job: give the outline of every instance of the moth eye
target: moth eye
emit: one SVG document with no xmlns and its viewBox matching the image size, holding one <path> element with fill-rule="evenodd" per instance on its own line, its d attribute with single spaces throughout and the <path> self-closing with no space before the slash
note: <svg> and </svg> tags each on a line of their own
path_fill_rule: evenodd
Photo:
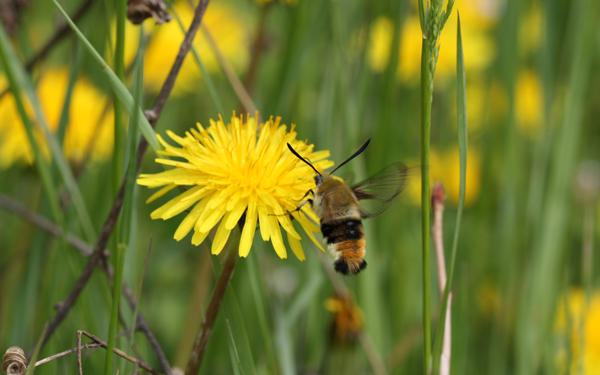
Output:
<svg viewBox="0 0 600 375">
<path fill-rule="evenodd" d="M 322 177 L 320 175 L 316 175 L 314 178 L 316 185 L 320 185 L 322 182 Z"/>
</svg>

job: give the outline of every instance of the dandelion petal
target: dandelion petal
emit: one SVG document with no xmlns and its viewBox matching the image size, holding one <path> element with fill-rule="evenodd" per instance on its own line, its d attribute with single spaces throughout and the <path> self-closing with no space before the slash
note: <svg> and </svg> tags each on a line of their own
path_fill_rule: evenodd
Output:
<svg viewBox="0 0 600 375">
<path fill-rule="evenodd" d="M 192 244 L 197 246 L 201 244 L 207 236 L 208 234 L 208 232 L 195 232 L 192 238 Z"/>
<path fill-rule="evenodd" d="M 239 251 L 239 255 L 242 257 L 246 257 L 249 253 L 253 240 L 256 229 L 258 215 L 256 207 L 256 200 L 251 199 L 249 203 L 244 226 L 240 242 Z"/>
<path fill-rule="evenodd" d="M 292 250 L 296 256 L 300 261 L 304 261 L 305 257 L 300 241 L 292 236 L 289 232 L 287 232 L 287 236 L 288 242 L 289 243 Z"/>
<path fill-rule="evenodd" d="M 268 241 L 270 238 L 269 222 L 268 217 L 269 219 L 268 212 L 260 206 L 258 208 L 258 213 L 260 221 L 260 230 L 263 241 Z"/>
<path fill-rule="evenodd" d="M 268 217 L 269 231 L 271 235 L 271 240 L 273 244 L 275 250 L 278 256 L 282 259 L 287 259 L 287 252 L 284 243 L 283 243 L 281 231 L 278 222 L 277 218 L 272 215 Z"/>
<path fill-rule="evenodd" d="M 246 209 L 247 205 L 245 201 L 241 199 L 234 207 L 230 212 L 228 219 L 224 221 L 226 228 L 230 230 L 233 229 L 238 222 L 241 217 Z"/>
<path fill-rule="evenodd" d="M 230 214 L 231 213 L 227 213 L 223 218 L 223 220 L 219 226 L 212 244 L 211 252 L 216 255 L 220 254 L 226 243 L 232 230 L 227 230 L 224 224 Z"/>
</svg>

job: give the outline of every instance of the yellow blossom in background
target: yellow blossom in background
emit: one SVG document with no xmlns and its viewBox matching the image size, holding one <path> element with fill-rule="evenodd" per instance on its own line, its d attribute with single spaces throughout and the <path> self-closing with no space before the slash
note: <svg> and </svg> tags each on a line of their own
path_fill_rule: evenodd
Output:
<svg viewBox="0 0 600 375">
<path fill-rule="evenodd" d="M 69 120 L 67 124 L 63 145 L 64 153 L 68 160 L 74 163 L 81 163 L 89 156 L 96 161 L 100 161 L 108 159 L 112 153 L 113 141 L 113 115 L 111 99 L 98 90 L 86 78 L 79 78 L 75 83 L 72 94 L 69 110 Z M 33 163 L 33 151 L 29 143 L 26 131 L 16 107 L 13 96 L 8 92 L 0 101 L 0 167 L 5 168 L 15 163 L 29 164 Z M 42 74 L 37 85 L 37 95 L 48 126 L 51 132 L 57 132 L 67 89 L 69 76 L 67 69 L 52 69 Z M 50 154 L 48 147 L 45 143 L 43 133 L 37 125 L 34 131 L 42 152 L 47 158 Z M 35 122 L 35 114 L 30 104 L 26 101 L 27 111 L 31 120 Z M 22 99 L 26 99 L 26 95 L 22 95 Z"/>
<path fill-rule="evenodd" d="M 139 175 L 138 184 L 153 188 L 163 187 L 147 201 L 155 200 L 178 186 L 186 186 L 187 190 L 151 213 L 151 218 L 166 220 L 190 209 L 173 236 L 178 242 L 193 229 L 192 244 L 197 245 L 203 242 L 212 228 L 218 226 L 212 245 L 212 254 L 219 254 L 226 243 L 231 231 L 242 218 L 244 223 L 239 248 L 239 256 L 246 257 L 250 250 L 258 221 L 263 241 L 270 240 L 279 257 L 286 258 L 287 254 L 280 227 L 287 231 L 287 240 L 295 255 L 301 260 L 305 259 L 300 240 L 287 212 L 295 210 L 309 189 L 315 189 L 314 174 L 311 168 L 292 154 L 287 147 L 287 142 L 302 156 L 311 161 L 319 171 L 334 164 L 326 159 L 329 155 L 328 151 L 313 152 L 313 146 L 297 140 L 293 125 L 288 133 L 286 125 L 280 125 L 280 118 L 257 125 L 258 112 L 254 118 L 233 117 L 227 127 L 222 119 L 216 122 L 212 120 L 206 129 L 197 123 L 198 130 L 192 129 L 182 138 L 169 131 L 168 136 L 181 147 L 171 146 L 159 136 L 159 140 L 166 149 L 161 154 L 186 160 L 155 159 L 159 163 L 176 167 L 163 173 Z M 295 212 L 291 214 L 300 224 L 310 239 L 321 248 L 313 233 L 321 230 L 307 216 L 318 223 L 318 218 L 306 204 L 301 213 Z"/>
<path fill-rule="evenodd" d="M 459 151 L 457 146 L 442 153 L 432 148 L 430 150 L 430 161 L 429 165 L 431 182 L 439 181 L 443 184 L 447 197 L 453 205 L 457 204 L 459 195 L 460 181 Z M 481 186 L 481 159 L 478 151 L 469 148 L 467 155 L 467 171 L 466 176 L 465 207 L 473 204 L 479 197 Z M 421 205 L 421 179 L 411 179 L 408 184 L 406 192 L 410 201 L 416 205 Z M 418 162 L 414 161 L 411 165 L 418 165 Z"/>
<path fill-rule="evenodd" d="M 393 24 L 389 18 L 380 16 L 375 21 L 371 27 L 370 31 L 367 55 L 369 65 L 374 71 L 380 73 L 384 71 L 388 64 L 392 45 L 394 28 Z"/>
<path fill-rule="evenodd" d="M 520 72 L 516 83 L 515 94 L 515 103 L 516 117 L 519 128 L 524 134 L 533 137 L 539 133 L 540 128 L 544 121 L 544 97 L 542 83 L 538 75 L 530 70 L 525 70 Z"/>
<path fill-rule="evenodd" d="M 494 42 L 490 32 L 495 25 L 498 14 L 495 7 L 486 6 L 481 2 L 473 0 L 456 0 L 454 9 L 460 9 L 465 67 L 470 74 L 474 74 L 487 68 L 495 56 L 496 51 Z M 401 81 L 411 84 L 419 83 L 421 61 L 422 35 L 418 13 L 415 8 L 412 15 L 403 21 L 400 40 L 399 77 Z M 456 40 L 457 18 L 456 13 L 452 13 L 446 24 L 440 36 L 440 42 L 441 46 L 437 63 L 435 79 L 441 80 L 456 76 Z M 377 71 L 375 66 L 371 64 L 371 68 Z"/>
<path fill-rule="evenodd" d="M 332 332 L 334 340 L 341 344 L 351 344 L 358 340 L 364 324 L 364 314 L 353 298 L 350 294 L 337 294 L 325 301 L 325 308 L 334 314 L 332 325 Z"/>
<path fill-rule="evenodd" d="M 249 49 L 250 35 L 248 23 L 235 7 L 227 5 L 221 2 L 211 2 L 203 17 L 202 23 L 210 32 L 223 55 L 239 73 L 246 67 L 249 57 Z M 151 30 L 152 35 L 145 52 L 144 69 L 144 88 L 149 91 L 156 92 L 160 90 L 178 53 L 184 34 L 175 17 L 170 22 L 159 25 L 151 18 L 147 19 L 144 23 L 145 30 Z M 179 73 L 173 93 L 177 95 L 196 90 L 201 79 L 201 71 L 191 50 L 183 64 Z M 220 65 L 202 30 L 199 29 L 193 43 L 208 73 L 220 72 Z M 125 61 L 127 66 L 131 65 L 136 55 L 139 43 L 139 28 L 127 21 L 126 38 L 126 50 Z M 186 0 L 179 0 L 173 4 L 173 8 L 187 30 L 193 18 L 194 10 Z"/>
<path fill-rule="evenodd" d="M 560 298 L 557 312 L 556 327 L 559 334 L 565 335 L 568 342 L 569 348 L 563 348 L 558 354 L 558 366 L 561 374 L 582 374 L 587 375 L 600 374 L 600 291 L 593 292 L 590 299 L 586 304 L 585 294 L 580 288 L 570 290 L 566 297 Z M 570 352 L 571 363 L 566 363 L 566 350 Z"/>
</svg>

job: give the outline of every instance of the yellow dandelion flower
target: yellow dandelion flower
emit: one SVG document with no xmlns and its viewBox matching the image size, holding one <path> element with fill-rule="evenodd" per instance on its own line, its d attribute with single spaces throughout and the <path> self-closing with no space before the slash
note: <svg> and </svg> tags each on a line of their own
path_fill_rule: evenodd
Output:
<svg viewBox="0 0 600 375">
<path fill-rule="evenodd" d="M 168 136 L 181 147 L 174 147 L 158 137 L 165 149 L 161 154 L 186 160 L 155 159 L 158 163 L 174 166 L 174 169 L 154 174 L 141 174 L 138 183 L 151 188 L 163 187 L 147 201 L 152 201 L 178 186 L 187 186 L 187 190 L 151 213 L 151 218 L 166 220 L 189 209 L 188 213 L 175 232 L 174 238 L 179 241 L 193 229 L 192 243 L 197 246 L 206 238 L 213 227 L 218 226 L 212 245 L 212 254 L 220 254 L 231 232 L 241 218 L 244 222 L 239 248 L 239 256 L 246 257 L 250 251 L 256 228 L 256 224 L 260 222 L 260 233 L 264 241 L 270 240 L 278 256 L 285 259 L 287 255 L 280 226 L 286 231 L 288 243 L 299 260 L 305 260 L 299 236 L 286 212 L 295 210 L 308 190 L 315 189 L 314 174 L 311 168 L 292 154 L 287 147 L 287 142 L 304 157 L 310 160 L 317 169 L 324 169 L 334 165 L 327 159 L 329 151 L 313 152 L 313 146 L 297 140 L 293 125 L 288 133 L 286 125 L 280 125 L 280 118 L 257 125 L 258 112 L 254 118 L 233 117 L 227 127 L 221 117 L 217 122 L 211 120 L 207 130 L 197 123 L 198 130 L 192 129 L 182 138 L 169 131 Z M 305 205 L 300 213 L 295 211 L 291 214 L 299 223 L 308 236 L 317 246 L 321 247 L 312 232 L 318 233 L 320 228 L 308 219 L 318 223 L 318 219 L 313 211 Z"/>
<path fill-rule="evenodd" d="M 82 77 L 77 80 L 73 89 L 69 111 L 69 116 L 63 144 L 63 148 L 66 158 L 74 163 L 81 163 L 90 155 L 93 160 L 98 161 L 106 160 L 112 154 L 113 140 L 113 115 L 111 99 L 102 93 Z M 0 168 L 5 168 L 16 163 L 31 164 L 33 160 L 33 151 L 30 146 L 26 131 L 16 107 L 12 94 L 8 93 L 0 101 Z M 63 68 L 47 70 L 40 78 L 37 85 L 37 94 L 41 108 L 50 131 L 57 132 L 68 84 L 68 70 Z M 34 131 L 42 152 L 49 159 L 50 153 L 41 129 L 37 126 Z M 35 122 L 35 112 L 24 94 L 23 97 L 30 118 Z"/>
<path fill-rule="evenodd" d="M 567 296 L 560 299 L 557 311 L 556 326 L 558 333 L 566 336 L 568 342 L 570 354 L 571 363 L 566 364 L 566 348 L 561 351 L 557 358 L 559 363 L 560 373 L 569 373 L 596 374 L 600 373 L 600 335 L 597 334 L 600 332 L 600 292 L 597 291 L 592 294 L 590 300 L 586 302 L 585 298 L 585 294 L 580 288 L 575 288 L 570 291 Z"/>
</svg>

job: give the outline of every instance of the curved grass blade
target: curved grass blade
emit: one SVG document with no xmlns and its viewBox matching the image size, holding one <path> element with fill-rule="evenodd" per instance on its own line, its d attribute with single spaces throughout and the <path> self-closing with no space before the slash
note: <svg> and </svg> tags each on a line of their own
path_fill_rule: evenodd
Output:
<svg viewBox="0 0 600 375">
<path fill-rule="evenodd" d="M 28 367 L 26 373 L 25 371 L 25 375 L 33 375 L 36 367 L 35 364 L 36 363 L 44 340 L 42 339 L 45 337 L 47 329 L 48 329 L 49 321 L 48 319 L 45 324 L 41 334 L 36 345 L 33 353 L 31 357 L 28 361 L 30 365 Z"/>
<path fill-rule="evenodd" d="M 44 159 L 42 155 L 33 131 L 33 126 L 26 112 L 21 96 L 19 88 L 21 87 L 18 77 L 16 62 L 10 46 L 9 40 L 3 28 L 0 27 L 0 61 L 3 67 L 19 113 L 21 117 L 34 153 L 34 161 L 37 169 L 50 205 L 53 217 L 61 227 L 64 225 L 64 218 L 58 200 L 57 187 L 52 177 L 50 167 Z"/>
<path fill-rule="evenodd" d="M 459 197 L 457 211 L 457 216 L 452 247 L 450 265 L 446 284 L 440 309 L 439 321 L 436 332 L 433 350 L 433 374 L 439 373 L 441 357 L 449 294 L 453 277 L 463 208 L 465 197 L 466 175 L 467 149 L 467 132 L 466 99 L 466 79 L 460 22 L 460 17 L 458 17 L 457 32 L 457 114 L 460 173 L 460 184 Z"/>
<path fill-rule="evenodd" d="M 154 130 L 139 107 L 136 108 L 133 97 L 126 87 L 119 79 L 115 73 L 110 69 L 108 65 L 101 56 L 94 48 L 73 22 L 65 11 L 56 0 L 53 0 L 54 3 L 65 18 L 67 22 L 76 34 L 90 54 L 99 66 L 107 78 L 111 88 L 118 97 L 131 116 L 138 110 L 139 114 L 137 125 L 140 131 L 155 152 L 161 149 Z"/>
<path fill-rule="evenodd" d="M 108 339 L 108 344 L 105 363 L 105 375 L 112 375 L 113 361 L 114 355 L 112 350 L 115 346 L 117 326 L 119 321 L 119 308 L 122 291 L 122 285 L 126 250 L 128 246 L 131 230 L 132 213 L 134 205 L 133 200 L 134 194 L 137 156 L 138 134 L 136 125 L 140 112 L 135 110 L 130 119 L 128 139 L 128 150 L 127 154 L 129 157 L 127 173 L 127 180 L 125 190 L 125 196 L 120 221 L 120 228 L 118 234 L 118 240 L 115 257 L 116 259 L 111 316 Z M 136 59 L 134 87 L 135 108 L 139 108 L 142 101 L 143 85 L 143 63 L 144 49 L 143 26 L 140 26 L 140 43 Z"/>
</svg>

